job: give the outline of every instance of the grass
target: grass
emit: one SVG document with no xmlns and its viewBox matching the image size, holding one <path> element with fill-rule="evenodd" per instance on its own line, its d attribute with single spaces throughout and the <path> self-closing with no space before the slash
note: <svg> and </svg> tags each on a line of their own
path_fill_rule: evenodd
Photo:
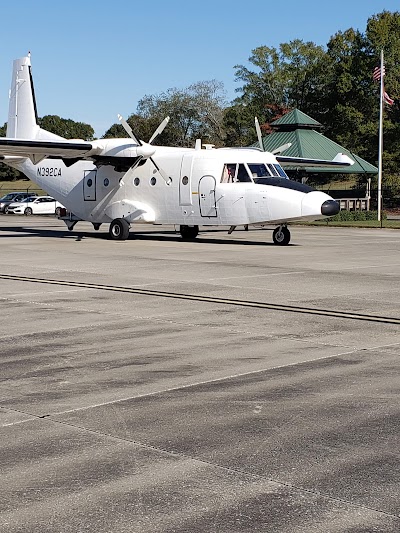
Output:
<svg viewBox="0 0 400 533">
<path fill-rule="evenodd" d="M 45 195 L 48 193 L 42 189 L 31 181 L 29 180 L 18 180 L 14 181 L 3 181 L 5 182 L 0 181 L 0 197 L 1 197 L 10 192 L 17 191 L 23 191 L 35 193 L 39 195 Z"/>
<path fill-rule="evenodd" d="M 368 228 L 383 228 L 400 229 L 400 220 L 387 220 L 387 219 L 380 222 L 378 220 L 350 221 L 331 221 L 323 220 L 312 222 L 299 223 L 301 224 L 316 226 L 347 227 Z"/>
</svg>

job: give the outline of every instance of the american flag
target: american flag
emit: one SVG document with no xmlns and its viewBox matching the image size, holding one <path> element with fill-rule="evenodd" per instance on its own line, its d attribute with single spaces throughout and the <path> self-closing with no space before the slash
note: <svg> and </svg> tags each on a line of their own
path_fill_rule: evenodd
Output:
<svg viewBox="0 0 400 533">
<path fill-rule="evenodd" d="M 394 100 L 384 91 L 383 96 L 383 101 L 389 105 L 393 105 L 394 104 Z"/>
<path fill-rule="evenodd" d="M 380 81 L 382 75 L 382 79 L 385 75 L 385 67 L 383 64 L 381 68 L 378 66 L 374 68 L 373 75 L 373 80 L 376 81 Z M 382 97 L 383 101 L 389 105 L 393 105 L 394 101 L 383 88 L 383 93 Z"/>
<path fill-rule="evenodd" d="M 381 77 L 381 70 L 382 72 L 382 77 L 386 76 L 385 75 L 385 67 L 383 64 L 382 68 L 377 66 L 377 67 L 374 68 L 373 75 L 373 80 L 376 81 L 380 81 Z"/>
</svg>

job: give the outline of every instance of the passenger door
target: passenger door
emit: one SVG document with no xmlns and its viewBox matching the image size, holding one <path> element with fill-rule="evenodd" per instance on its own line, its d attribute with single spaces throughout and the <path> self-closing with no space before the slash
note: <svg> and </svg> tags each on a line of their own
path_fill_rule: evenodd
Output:
<svg viewBox="0 0 400 533">
<path fill-rule="evenodd" d="M 205 175 L 200 179 L 199 184 L 199 193 L 200 215 L 208 218 L 217 217 L 216 196 L 216 181 L 214 177 L 210 175 Z"/>
</svg>

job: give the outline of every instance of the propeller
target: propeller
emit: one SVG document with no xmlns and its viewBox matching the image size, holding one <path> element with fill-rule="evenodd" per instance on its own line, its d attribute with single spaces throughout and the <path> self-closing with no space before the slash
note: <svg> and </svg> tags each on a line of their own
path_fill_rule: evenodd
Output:
<svg viewBox="0 0 400 533">
<path fill-rule="evenodd" d="M 264 149 L 262 137 L 262 134 L 258 119 L 259 118 L 255 117 L 255 126 L 260 149 L 261 151 L 265 151 Z"/>
<path fill-rule="evenodd" d="M 170 118 L 168 115 L 161 123 L 155 131 L 152 136 L 148 142 L 150 145 L 158 135 L 161 134 L 167 125 L 170 119 Z"/>
<path fill-rule="evenodd" d="M 122 116 L 123 115 L 118 114 L 118 118 L 125 130 L 129 136 L 134 142 L 140 146 L 143 146 L 144 143 L 134 135 L 133 130 Z M 170 120 L 168 115 L 161 123 L 157 128 L 151 137 L 150 141 L 146 144 L 151 144 L 154 140 L 164 129 Z M 159 167 L 151 156 L 147 157 L 150 159 L 156 169 L 167 184 L 168 186 L 173 180 Z M 137 167 L 140 162 L 142 158 L 136 162 L 136 164 L 127 171 L 130 172 Z"/>
<path fill-rule="evenodd" d="M 278 154 L 286 150 L 291 146 L 292 146 L 292 143 L 289 142 L 273 150 L 271 153 L 275 155 L 276 154 Z"/>
<path fill-rule="evenodd" d="M 260 148 L 261 151 L 265 151 L 262 136 L 262 134 L 258 119 L 259 118 L 255 117 L 255 126 L 257 134 L 259 144 Z M 277 148 L 270 153 L 274 154 L 278 154 L 289 148 L 292 144 L 293 143 L 287 143 Z"/>
</svg>

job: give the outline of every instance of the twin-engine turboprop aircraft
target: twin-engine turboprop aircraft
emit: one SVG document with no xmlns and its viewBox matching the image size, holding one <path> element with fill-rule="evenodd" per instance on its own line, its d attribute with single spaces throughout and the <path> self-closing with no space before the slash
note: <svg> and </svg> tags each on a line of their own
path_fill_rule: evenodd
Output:
<svg viewBox="0 0 400 533">
<path fill-rule="evenodd" d="M 183 240 L 195 239 L 201 226 L 230 226 L 230 232 L 238 225 L 278 225 L 273 233 L 273 242 L 284 245 L 290 242 L 289 222 L 320 219 L 337 213 L 340 207 L 331 197 L 306 185 L 290 180 L 283 169 L 283 165 L 309 166 L 348 166 L 354 162 L 346 156 L 339 153 L 332 162 L 289 157 L 248 148 L 215 148 L 197 141 L 194 149 L 156 146 L 151 144 L 168 122 L 167 116 L 147 144 L 136 138 L 128 124 L 118 116 L 130 138 L 114 139 L 101 139 L 90 142 L 79 140 L 67 140 L 39 128 L 29 55 L 14 61 L 6 138 L 0 138 L 0 154 L 3 162 L 19 170 L 65 206 L 71 214 L 62 217 L 70 231 L 79 220 L 91 221 L 95 229 L 108 222 L 110 238 L 123 241 L 128 238 L 131 223 L 178 224 Z M 259 141 L 262 146 L 260 129 L 256 120 Z"/>
</svg>

